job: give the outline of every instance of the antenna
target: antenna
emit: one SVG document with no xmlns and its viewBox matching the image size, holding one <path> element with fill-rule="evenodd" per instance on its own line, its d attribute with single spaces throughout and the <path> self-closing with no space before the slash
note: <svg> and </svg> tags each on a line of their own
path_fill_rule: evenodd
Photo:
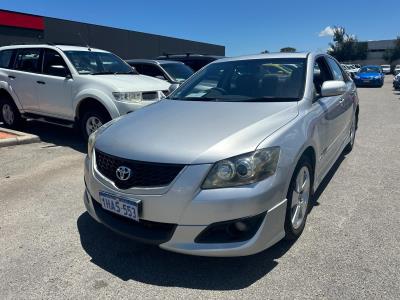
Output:
<svg viewBox="0 0 400 300">
<path fill-rule="evenodd" d="M 86 47 L 87 47 L 90 52 L 91 50 L 91 49 L 89 45 L 90 44 L 86 42 L 86 41 L 82 36 L 80 32 L 77 33 L 84 45 L 86 45 Z"/>
</svg>

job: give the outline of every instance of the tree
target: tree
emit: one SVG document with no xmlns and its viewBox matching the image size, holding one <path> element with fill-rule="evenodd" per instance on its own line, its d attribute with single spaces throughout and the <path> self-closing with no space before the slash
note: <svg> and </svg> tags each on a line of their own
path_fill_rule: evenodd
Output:
<svg viewBox="0 0 400 300">
<path fill-rule="evenodd" d="M 281 52 L 296 52 L 296 48 L 290 47 L 283 47 L 285 48 L 281 48 L 280 51 Z"/>
<path fill-rule="evenodd" d="M 335 26 L 333 29 L 333 43 L 330 43 L 330 49 L 328 50 L 328 54 L 332 55 L 339 61 L 362 60 L 366 59 L 368 47 L 366 42 L 359 42 L 356 36 L 347 34 L 344 27 Z"/>
<path fill-rule="evenodd" d="M 395 42 L 395 47 L 392 49 L 387 49 L 384 54 L 383 57 L 386 61 L 390 63 L 390 64 L 394 62 L 395 60 L 400 59 L 400 36 L 398 36 Z"/>
</svg>

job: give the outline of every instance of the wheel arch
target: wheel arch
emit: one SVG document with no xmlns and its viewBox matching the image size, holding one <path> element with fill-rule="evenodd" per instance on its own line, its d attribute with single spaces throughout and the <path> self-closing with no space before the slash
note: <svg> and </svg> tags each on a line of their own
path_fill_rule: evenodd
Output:
<svg viewBox="0 0 400 300">
<path fill-rule="evenodd" d="M 97 109 L 107 113 L 110 117 L 112 120 L 113 116 L 107 108 L 102 102 L 95 98 L 91 97 L 87 97 L 78 102 L 78 103 L 75 109 L 75 118 L 79 123 L 79 121 L 82 117 L 84 113 L 91 109 Z"/>
</svg>

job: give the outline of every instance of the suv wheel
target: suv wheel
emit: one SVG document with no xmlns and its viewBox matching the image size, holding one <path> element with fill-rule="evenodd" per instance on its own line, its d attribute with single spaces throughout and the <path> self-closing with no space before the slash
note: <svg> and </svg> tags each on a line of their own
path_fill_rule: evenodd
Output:
<svg viewBox="0 0 400 300">
<path fill-rule="evenodd" d="M 20 114 L 18 109 L 12 100 L 5 98 L 1 99 L 0 100 L 0 118 L 3 122 L 5 127 L 12 129 L 19 129 L 22 125 L 24 120 L 22 119 L 21 114 Z"/>
<path fill-rule="evenodd" d="M 104 124 L 111 120 L 111 119 L 108 114 L 100 110 L 92 110 L 83 114 L 83 116 L 81 119 L 80 126 L 82 134 L 85 140 L 88 140 L 90 134 L 94 132 L 98 129 Z"/>
<path fill-rule="evenodd" d="M 286 239 L 290 240 L 297 239 L 301 234 L 304 229 L 312 197 L 313 170 L 309 159 L 305 157 L 301 159 L 296 167 L 294 174 L 291 180 L 287 196 L 287 208 L 285 222 Z"/>
</svg>

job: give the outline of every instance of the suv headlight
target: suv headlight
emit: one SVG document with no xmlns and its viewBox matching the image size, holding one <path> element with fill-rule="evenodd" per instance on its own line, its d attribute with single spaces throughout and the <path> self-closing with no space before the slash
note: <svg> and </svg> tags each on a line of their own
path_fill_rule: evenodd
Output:
<svg viewBox="0 0 400 300">
<path fill-rule="evenodd" d="M 140 92 L 114 92 L 112 93 L 116 101 L 127 102 L 138 102 L 142 101 L 142 93 Z"/>
<path fill-rule="evenodd" d="M 119 117 L 114 119 L 108 122 L 103 125 L 89 136 L 88 141 L 88 151 L 87 153 L 89 158 L 91 159 L 92 155 L 96 140 L 97 137 L 109 127 L 117 121 L 123 117 L 121 116 Z"/>
<path fill-rule="evenodd" d="M 280 147 L 272 147 L 263 149 L 226 159 L 215 163 L 203 183 L 202 188 L 207 189 L 222 188 L 240 186 L 258 182 L 274 174 L 276 170 L 280 153 Z"/>
</svg>

